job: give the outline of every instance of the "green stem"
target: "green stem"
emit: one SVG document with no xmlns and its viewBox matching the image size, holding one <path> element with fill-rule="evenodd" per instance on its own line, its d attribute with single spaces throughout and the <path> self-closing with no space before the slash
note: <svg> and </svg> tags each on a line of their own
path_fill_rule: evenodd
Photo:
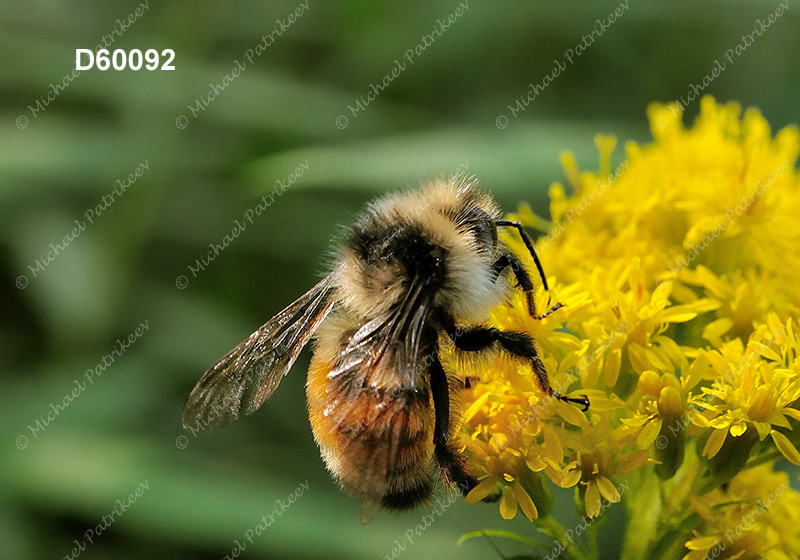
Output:
<svg viewBox="0 0 800 560">
<path fill-rule="evenodd" d="M 656 535 L 662 515 L 663 505 L 659 479 L 655 475 L 652 467 L 648 466 L 630 474 L 631 490 L 627 491 L 625 503 L 628 521 L 623 538 L 623 544 L 621 556 L 622 560 L 639 560 L 643 558 L 651 558 L 648 554 L 649 542 Z"/>
<path fill-rule="evenodd" d="M 649 551 L 652 558 L 662 558 L 666 557 L 668 551 L 675 546 L 678 539 L 686 536 L 702 519 L 698 514 L 691 514 L 675 526 L 664 533 L 654 544 Z"/>
<path fill-rule="evenodd" d="M 593 524 L 588 527 L 587 534 L 589 548 L 587 552 L 587 557 L 591 560 L 599 560 L 599 550 L 597 544 L 597 535 L 601 527 L 597 524 Z"/>
<path fill-rule="evenodd" d="M 750 458 L 745 465 L 743 470 L 752 468 L 768 462 L 774 461 L 778 459 L 782 456 L 780 452 L 776 449 L 775 449 L 768 452 L 758 456 Z"/>
<path fill-rule="evenodd" d="M 509 539 L 522 543 L 534 549 L 540 549 L 546 551 L 550 550 L 537 540 L 505 530 L 479 529 L 481 530 L 472 531 L 465 534 L 459 539 L 457 544 L 461 545 L 468 540 L 479 537 L 487 537 L 491 536 Z"/>
<path fill-rule="evenodd" d="M 585 560 L 584 554 L 576 545 L 572 540 L 566 537 L 566 531 L 562 525 L 553 517 L 549 515 L 539 520 L 540 530 L 556 539 L 565 550 L 566 558 L 571 558 L 575 560 Z"/>
</svg>

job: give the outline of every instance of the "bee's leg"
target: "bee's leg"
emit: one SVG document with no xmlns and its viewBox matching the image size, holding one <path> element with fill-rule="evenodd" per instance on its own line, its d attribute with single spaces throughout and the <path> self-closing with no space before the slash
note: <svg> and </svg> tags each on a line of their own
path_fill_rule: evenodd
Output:
<svg viewBox="0 0 800 560">
<path fill-rule="evenodd" d="M 465 389 L 469 389 L 480 381 L 480 379 L 478 376 L 468 375 L 463 380 L 463 385 Z"/>
<path fill-rule="evenodd" d="M 505 268 L 510 267 L 525 295 L 530 316 L 536 319 L 541 319 L 547 316 L 556 310 L 562 307 L 562 303 L 557 303 L 545 313 L 541 314 L 536 313 L 534 298 L 534 286 L 531 278 L 521 261 L 512 255 L 507 253 L 499 257 L 492 266 L 492 272 L 496 279 Z M 547 289 L 547 283 L 537 259 L 536 263 L 542 275 L 545 289 Z"/>
<path fill-rule="evenodd" d="M 498 220 L 494 222 L 496 226 L 514 227 L 518 232 L 526 247 L 533 258 L 540 275 L 542 279 L 545 290 L 549 290 L 543 269 L 534 248 L 531 240 L 524 229 L 523 225 L 518 221 Z"/>
<path fill-rule="evenodd" d="M 435 459 L 447 483 L 456 485 L 465 497 L 477 484 L 477 480 L 467 473 L 456 449 L 449 443 L 450 421 L 450 404 L 449 391 L 446 374 L 439 360 L 438 355 L 434 354 L 435 358 L 430 368 L 430 375 L 431 389 L 435 415 L 435 423 L 433 436 Z"/>
<path fill-rule="evenodd" d="M 478 327 L 474 327 L 462 330 L 447 329 L 456 347 L 463 351 L 480 351 L 490 347 L 497 343 L 507 352 L 518 357 L 528 359 L 531 364 L 539 385 L 543 392 L 559 400 L 582 405 L 588 411 L 589 401 L 585 395 L 579 398 L 573 398 L 562 395 L 554 390 L 550 383 L 546 369 L 538 354 L 536 344 L 530 336 L 522 333 L 502 331 L 496 328 Z"/>
</svg>

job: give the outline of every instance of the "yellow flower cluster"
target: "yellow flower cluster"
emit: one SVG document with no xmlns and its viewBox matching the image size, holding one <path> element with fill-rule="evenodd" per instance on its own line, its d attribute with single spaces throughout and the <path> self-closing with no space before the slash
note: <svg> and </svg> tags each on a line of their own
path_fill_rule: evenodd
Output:
<svg viewBox="0 0 800 560">
<path fill-rule="evenodd" d="M 700 497 L 691 497 L 692 509 L 702 518 L 701 525 L 704 535 L 695 537 L 684 544 L 691 551 L 685 556 L 689 560 L 701 560 L 713 558 L 768 558 L 772 560 L 789 560 L 797 557 L 797 552 L 800 548 L 800 533 L 797 529 L 800 518 L 800 494 L 791 490 L 786 473 L 773 472 L 770 465 L 761 465 L 744 471 L 733 479 L 725 489 L 717 489 Z"/>
<path fill-rule="evenodd" d="M 625 537 L 625 552 L 630 555 L 701 558 L 723 545 L 728 558 L 789 558 L 800 556 L 800 496 L 789 487 L 786 475 L 773 472 L 774 462 L 783 457 L 799 465 L 800 419 L 800 343 L 797 332 L 800 302 L 800 177 L 794 165 L 800 151 L 799 129 L 789 126 L 773 136 L 760 113 L 705 98 L 693 128 L 684 128 L 679 106 L 653 105 L 648 110 L 654 140 L 650 145 L 626 144 L 624 160 L 612 168 L 614 137 L 596 137 L 600 160 L 598 172 L 579 171 L 572 153 L 561 157 L 573 194 L 557 183 L 550 187 L 551 223 L 524 206 L 512 218 L 545 232 L 536 245 L 552 290 L 536 293 L 539 314 L 558 302 L 564 305 L 542 320 L 531 319 L 521 294 L 493 312 L 493 321 L 500 329 L 530 333 L 535 339 L 555 390 L 575 396 L 587 394 L 592 404 L 588 412 L 543 396 L 528 365 L 500 354 L 485 363 L 459 363 L 456 367 L 480 380 L 466 395 L 462 443 L 479 486 L 466 498 L 470 503 L 500 493 L 500 514 L 512 519 L 520 509 L 530 520 L 547 515 L 552 503 L 549 481 L 562 488 L 576 487 L 588 519 L 601 515 L 610 504 L 623 501 L 637 528 Z M 504 239 L 521 260 L 532 261 L 521 242 L 510 235 Z M 750 514 L 784 483 L 782 495 L 758 514 Z"/>
</svg>

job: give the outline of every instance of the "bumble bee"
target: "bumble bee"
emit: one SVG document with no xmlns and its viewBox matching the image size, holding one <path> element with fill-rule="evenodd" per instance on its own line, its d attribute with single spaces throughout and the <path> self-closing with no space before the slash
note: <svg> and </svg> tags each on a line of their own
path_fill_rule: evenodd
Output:
<svg viewBox="0 0 800 560">
<path fill-rule="evenodd" d="M 390 195 L 372 202 L 345 234 L 330 274 L 247 338 L 204 374 L 189 396 L 182 415 L 184 427 L 219 427 L 258 409 L 273 392 L 312 336 L 317 340 L 306 384 L 310 424 L 325 463 L 343 488 L 361 500 L 361 523 L 367 523 L 381 507 L 399 510 L 412 508 L 428 501 L 437 477 L 467 493 L 478 483 L 467 471 L 454 442 L 457 413 L 450 394 L 468 383 L 443 368 L 438 355 L 440 334 L 460 352 L 471 353 L 496 348 L 529 364 L 541 389 L 547 396 L 589 407 L 588 397 L 566 397 L 553 390 L 533 339 L 526 333 L 501 331 L 486 324 L 489 310 L 507 297 L 511 286 L 505 275 L 510 272 L 525 295 L 529 314 L 538 320 L 560 307 L 559 303 L 540 316 L 535 312 L 533 282 L 525 267 L 498 238 L 498 227 L 516 228 L 536 264 L 545 289 L 548 283 L 530 240 L 519 222 L 505 221 L 495 201 L 471 178 L 458 175 L 449 180 L 435 180 L 420 190 Z"/>
</svg>

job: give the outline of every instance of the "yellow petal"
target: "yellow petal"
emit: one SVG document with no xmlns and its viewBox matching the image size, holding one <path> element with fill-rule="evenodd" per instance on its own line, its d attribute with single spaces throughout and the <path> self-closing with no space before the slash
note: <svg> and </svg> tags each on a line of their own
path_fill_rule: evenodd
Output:
<svg viewBox="0 0 800 560">
<path fill-rule="evenodd" d="M 716 372 L 717 376 L 724 376 L 725 374 L 731 367 L 725 359 L 719 352 L 715 351 L 711 351 L 706 353 L 706 355 L 711 365 Z"/>
<path fill-rule="evenodd" d="M 732 422 L 732 420 L 729 415 L 725 414 L 712 419 L 708 423 L 712 428 L 717 429 L 727 429 Z"/>
<path fill-rule="evenodd" d="M 656 418 L 645 425 L 643 429 L 637 437 L 637 444 L 643 447 L 649 447 L 657 438 L 662 426 L 662 418 Z"/>
<path fill-rule="evenodd" d="M 711 322 L 704 327 L 702 335 L 706 340 L 712 341 L 717 340 L 731 329 L 734 324 L 730 318 L 724 317 Z"/>
<path fill-rule="evenodd" d="M 785 408 L 780 411 L 784 414 L 790 416 L 796 420 L 800 421 L 800 410 L 798 410 L 791 408 Z"/>
<path fill-rule="evenodd" d="M 768 422 L 753 422 L 754 425 L 758 433 L 760 441 L 763 441 L 771 432 L 771 424 Z M 731 430 L 732 435 L 734 430 Z"/>
<path fill-rule="evenodd" d="M 516 515 L 517 511 L 517 501 L 510 488 L 506 488 L 500 501 L 499 509 L 502 517 L 507 520 L 513 519 Z"/>
<path fill-rule="evenodd" d="M 700 537 L 694 538 L 690 540 L 685 543 L 685 547 L 690 550 L 706 550 L 710 549 L 719 543 L 717 538 L 712 536 L 707 536 L 705 537 Z"/>
<path fill-rule="evenodd" d="M 756 351 L 762 356 L 766 358 L 777 362 L 781 362 L 781 356 L 778 354 L 771 348 L 765 344 L 757 344 Z"/>
<path fill-rule="evenodd" d="M 498 479 L 496 477 L 490 476 L 479 483 L 476 487 L 471 490 L 465 498 L 465 502 L 471 504 L 479 502 L 494 492 L 497 486 Z"/>
<path fill-rule="evenodd" d="M 627 347 L 628 357 L 631 364 L 637 373 L 641 373 L 649 369 L 651 369 L 645 349 L 641 345 L 634 343 L 630 343 Z"/>
<path fill-rule="evenodd" d="M 561 331 L 552 331 L 547 334 L 548 341 L 561 348 L 572 351 L 579 350 L 582 346 L 583 342 L 578 338 L 572 334 Z"/>
<path fill-rule="evenodd" d="M 782 332 L 784 329 L 784 324 L 780 320 L 777 314 L 773 312 L 770 312 L 767 317 L 767 322 L 771 331 L 774 333 Z"/>
<path fill-rule="evenodd" d="M 544 432 L 544 448 L 547 458 L 559 463 L 563 460 L 564 454 L 561 444 L 557 436 L 551 431 L 549 430 Z"/>
<path fill-rule="evenodd" d="M 593 359 L 583 370 L 581 374 L 581 385 L 586 388 L 594 388 L 602 372 L 601 368 L 602 360 L 598 359 Z"/>
<path fill-rule="evenodd" d="M 685 382 L 686 389 L 690 389 L 694 387 L 707 376 L 706 375 L 710 373 L 710 366 L 709 361 L 705 353 L 702 353 L 691 363 Z"/>
<path fill-rule="evenodd" d="M 662 353 L 664 355 L 673 363 L 677 364 L 681 364 L 685 357 L 685 353 L 677 343 L 671 338 L 664 336 L 658 336 L 653 339 L 653 342 L 659 346 Z"/>
<path fill-rule="evenodd" d="M 569 488 L 575 486 L 580 481 L 582 474 L 581 469 L 575 469 L 566 473 L 561 479 L 558 483 L 560 487 L 565 488 Z"/>
<path fill-rule="evenodd" d="M 596 479 L 597 486 L 600 493 L 605 499 L 612 503 L 616 503 L 620 501 L 621 497 L 619 492 L 612 482 L 608 478 L 601 476 Z"/>
<path fill-rule="evenodd" d="M 604 379 L 607 387 L 611 388 L 615 386 L 619 375 L 621 362 L 621 349 L 614 349 L 609 352 L 606 358 L 604 370 Z"/>
<path fill-rule="evenodd" d="M 686 234 L 682 244 L 684 249 L 689 250 L 695 245 L 699 243 L 706 234 L 712 232 L 716 224 L 724 222 L 725 218 L 724 214 L 711 214 L 698 218 L 696 222 L 690 227 Z"/>
<path fill-rule="evenodd" d="M 538 510 L 529 495 L 521 485 L 517 482 L 514 487 L 519 506 L 525 516 L 531 521 L 538 518 Z"/>
<path fill-rule="evenodd" d="M 667 308 L 658 315 L 658 319 L 663 322 L 680 323 L 688 321 L 695 318 L 697 316 L 697 312 L 692 305 L 678 305 Z"/>
<path fill-rule="evenodd" d="M 800 453 L 794 445 L 785 435 L 780 432 L 773 430 L 771 433 L 772 438 L 778 450 L 791 462 L 795 465 L 800 465 Z"/>
<path fill-rule="evenodd" d="M 699 313 L 703 313 L 714 310 L 718 309 L 722 306 L 721 302 L 715 299 L 704 298 L 694 301 L 691 305 L 692 308 Z"/>
<path fill-rule="evenodd" d="M 649 422 L 650 418 L 642 416 L 637 416 L 629 418 L 620 418 L 620 422 L 624 425 L 631 427 L 636 428 L 643 426 Z"/>
<path fill-rule="evenodd" d="M 641 449 L 630 454 L 623 456 L 617 461 L 616 468 L 616 472 L 623 473 L 632 472 L 642 467 L 647 463 L 649 458 L 647 449 Z"/>
<path fill-rule="evenodd" d="M 720 450 L 728 434 L 728 429 L 715 429 L 709 437 L 701 454 L 709 458 L 713 458 Z"/>
<path fill-rule="evenodd" d="M 730 435 L 734 437 L 738 437 L 745 433 L 747 429 L 747 424 L 743 422 L 735 422 L 730 425 Z"/>
<path fill-rule="evenodd" d="M 690 412 L 688 416 L 693 424 L 701 428 L 705 428 L 710 427 L 709 421 L 707 417 L 701 413 L 696 411 L 694 412 Z"/>
<path fill-rule="evenodd" d="M 543 470 L 547 467 L 547 464 L 538 457 L 534 457 L 526 459 L 526 464 L 529 469 L 533 472 L 539 472 Z"/>
<path fill-rule="evenodd" d="M 608 412 L 625 408 L 627 404 L 614 394 L 609 395 L 604 391 L 595 391 L 589 390 L 582 393 L 587 395 L 591 403 L 590 410 L 594 412 Z"/>
<path fill-rule="evenodd" d="M 601 508 L 601 504 L 599 491 L 596 483 L 593 481 L 587 485 L 584 499 L 585 511 L 587 516 L 592 517 L 599 515 Z"/>
<path fill-rule="evenodd" d="M 589 346 L 589 340 L 582 341 L 581 347 L 568 353 L 566 357 L 559 363 L 559 372 L 563 372 L 569 370 L 577 363 L 578 363 L 585 354 Z"/>
<path fill-rule="evenodd" d="M 472 419 L 475 415 L 489 399 L 490 393 L 486 392 L 478 397 L 469 407 L 464 414 L 463 419 L 465 423 Z"/>
<path fill-rule="evenodd" d="M 584 427 L 589 426 L 589 422 L 586 417 L 583 411 L 574 405 L 567 403 L 560 403 L 557 407 L 557 412 L 560 417 L 570 424 L 580 427 Z"/>
<path fill-rule="evenodd" d="M 783 410 L 779 411 L 776 411 L 771 414 L 768 422 L 763 422 L 768 425 L 772 424 L 778 427 L 782 427 L 791 430 L 792 427 L 788 420 L 783 413 Z M 762 440 L 765 438 L 761 438 Z"/>
</svg>

